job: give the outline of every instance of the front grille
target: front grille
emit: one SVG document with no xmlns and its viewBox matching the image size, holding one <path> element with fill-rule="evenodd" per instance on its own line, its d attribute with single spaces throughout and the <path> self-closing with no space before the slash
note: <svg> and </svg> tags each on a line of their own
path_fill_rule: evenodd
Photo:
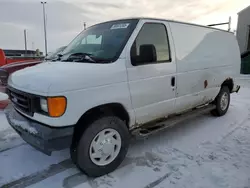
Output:
<svg viewBox="0 0 250 188">
<path fill-rule="evenodd" d="M 33 116 L 32 105 L 32 99 L 31 95 L 18 90 L 8 88 L 8 92 L 11 102 L 15 105 L 13 106 L 22 112 L 28 115 Z"/>
</svg>

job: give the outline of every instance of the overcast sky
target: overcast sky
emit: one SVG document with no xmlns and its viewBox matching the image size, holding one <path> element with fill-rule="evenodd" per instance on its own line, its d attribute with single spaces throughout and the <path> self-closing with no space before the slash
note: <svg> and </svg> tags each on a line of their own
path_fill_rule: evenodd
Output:
<svg viewBox="0 0 250 188">
<path fill-rule="evenodd" d="M 48 48 L 51 51 L 61 46 L 66 45 L 83 29 L 83 23 L 86 22 L 88 26 L 104 21 L 125 17 L 141 16 L 171 19 L 190 22 L 205 25 L 213 23 L 223 22 L 227 21 L 229 16 L 233 16 L 233 29 L 236 29 L 237 19 L 237 12 L 250 5 L 250 0 L 47 0 L 46 10 L 47 16 Z M 38 48 L 44 52 L 44 40 L 43 27 L 42 6 L 39 0 L 0 0 L 0 48 L 7 49 L 24 49 L 24 43 L 23 30 L 27 28 L 28 49 L 34 49 Z"/>
</svg>

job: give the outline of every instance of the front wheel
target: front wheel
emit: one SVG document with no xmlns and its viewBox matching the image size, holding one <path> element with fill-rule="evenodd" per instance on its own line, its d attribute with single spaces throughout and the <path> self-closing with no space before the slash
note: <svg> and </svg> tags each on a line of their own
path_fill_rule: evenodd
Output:
<svg viewBox="0 0 250 188">
<path fill-rule="evenodd" d="M 90 124 L 86 130 L 84 131 L 76 149 L 76 162 L 78 167 L 85 173 L 90 176 L 95 177 L 101 176 L 109 173 L 113 171 L 121 164 L 125 157 L 127 153 L 129 145 L 129 141 L 130 137 L 128 129 L 123 121 L 116 117 L 111 116 L 109 117 L 103 117 L 97 120 Z"/>
<path fill-rule="evenodd" d="M 214 102 L 216 106 L 216 109 L 215 109 L 211 111 L 212 115 L 217 116 L 221 116 L 225 115 L 228 110 L 230 103 L 230 92 L 228 87 L 227 86 L 223 86 L 220 91 Z"/>
</svg>

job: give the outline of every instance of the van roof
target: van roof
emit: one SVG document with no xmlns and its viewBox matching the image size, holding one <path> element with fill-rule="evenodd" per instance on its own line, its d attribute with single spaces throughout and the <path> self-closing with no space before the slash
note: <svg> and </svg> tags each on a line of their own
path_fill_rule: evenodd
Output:
<svg viewBox="0 0 250 188">
<path fill-rule="evenodd" d="M 108 22 L 112 21 L 127 20 L 135 19 L 140 20 L 151 20 L 164 21 L 177 23 L 190 25 L 199 27 L 203 27 L 205 28 L 217 30 L 230 33 L 234 33 L 226 30 L 225 30 L 212 27 L 208 26 L 202 25 L 191 23 L 179 21 L 167 19 L 158 18 L 146 17 L 127 17 L 129 18 L 124 18 L 112 20 L 106 21 Z"/>
</svg>

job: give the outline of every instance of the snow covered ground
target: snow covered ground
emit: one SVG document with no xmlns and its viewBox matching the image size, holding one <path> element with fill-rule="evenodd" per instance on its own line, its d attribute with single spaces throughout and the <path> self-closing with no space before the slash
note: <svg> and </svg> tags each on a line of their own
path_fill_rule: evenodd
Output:
<svg viewBox="0 0 250 188">
<path fill-rule="evenodd" d="M 4 93 L 0 92 L 0 101 L 5 100 L 9 99 L 8 98 L 8 95 Z"/>
<path fill-rule="evenodd" d="M 55 188 L 59 187 L 68 188 L 112 188 L 116 187 L 123 188 L 177 188 L 181 187 L 194 188 L 198 187 L 207 188 L 221 188 L 225 187 L 240 188 L 246 188 L 250 187 L 250 82 L 250 76 L 242 76 L 238 79 L 242 87 L 238 94 L 232 94 L 231 103 L 228 113 L 222 117 L 216 118 L 206 114 L 184 123 L 178 125 L 173 128 L 152 136 L 149 139 L 133 141 L 126 159 L 116 171 L 108 175 L 94 179 L 86 176 L 79 172 L 69 159 L 69 154 L 67 150 L 53 153 L 50 157 L 43 154 L 28 145 L 11 129 L 6 120 L 2 111 L 0 114 L 0 187 L 25 187 L 34 188 L 51 187 Z"/>
</svg>

